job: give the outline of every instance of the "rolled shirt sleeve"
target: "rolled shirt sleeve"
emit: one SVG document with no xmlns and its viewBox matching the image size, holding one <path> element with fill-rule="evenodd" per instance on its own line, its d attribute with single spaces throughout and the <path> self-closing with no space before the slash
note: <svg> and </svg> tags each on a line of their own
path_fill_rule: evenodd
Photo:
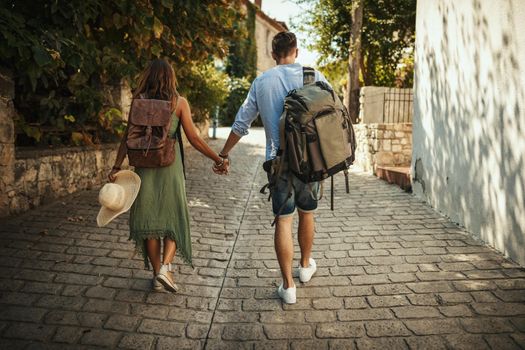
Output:
<svg viewBox="0 0 525 350">
<path fill-rule="evenodd" d="M 239 136 L 244 136 L 248 134 L 248 130 L 253 122 L 254 122 L 258 115 L 258 110 L 256 96 L 256 85 L 257 79 L 252 84 L 249 91 L 247 97 L 239 109 L 235 118 L 235 120 L 232 126 L 232 132 Z"/>
</svg>

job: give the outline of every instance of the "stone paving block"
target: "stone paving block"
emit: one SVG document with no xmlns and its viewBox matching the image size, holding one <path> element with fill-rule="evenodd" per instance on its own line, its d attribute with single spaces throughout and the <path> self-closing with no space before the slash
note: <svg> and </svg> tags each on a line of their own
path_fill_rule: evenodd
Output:
<svg viewBox="0 0 525 350">
<path fill-rule="evenodd" d="M 485 340 L 489 345 L 492 349 L 505 350 L 505 349 L 512 350 L 516 350 L 520 349 L 520 346 L 508 335 L 485 335 L 484 338 Z"/>
<path fill-rule="evenodd" d="M 137 331 L 141 333 L 154 334 L 170 336 L 177 337 L 181 337 L 185 332 L 185 324 L 171 321 L 151 319 L 143 319 L 138 328 Z"/>
<path fill-rule="evenodd" d="M 446 335 L 445 337 L 449 348 L 456 349 L 464 349 L 481 350 L 490 349 L 490 348 L 481 335 L 461 334 L 455 335 Z"/>
<path fill-rule="evenodd" d="M 140 321 L 139 317 L 119 315 L 111 315 L 104 325 L 105 330 L 106 329 L 126 331 L 130 332 L 135 330 Z"/>
<path fill-rule="evenodd" d="M 491 303 L 500 302 L 501 299 L 498 299 L 492 292 L 488 291 L 474 291 L 476 292 L 471 292 L 470 295 L 475 302 L 480 303 Z"/>
<path fill-rule="evenodd" d="M 407 328 L 417 335 L 428 335 L 449 334 L 453 334 L 458 332 L 459 323 L 454 319 L 421 319 L 419 320 L 409 320 L 403 321 Z"/>
<path fill-rule="evenodd" d="M 361 337 L 365 335 L 365 331 L 363 323 L 359 322 L 338 322 L 336 323 L 324 323 L 318 324 L 315 333 L 318 338 L 352 338 Z"/>
<path fill-rule="evenodd" d="M 460 320 L 461 324 L 466 331 L 470 333 L 480 333 L 484 334 L 489 333 L 499 333 L 510 332 L 514 331 L 514 328 L 510 322 L 510 321 L 505 318 L 485 318 L 465 318 Z"/>
<path fill-rule="evenodd" d="M 73 311 L 51 310 L 45 316 L 44 320 L 46 324 L 69 325 L 71 326 L 80 325 L 80 323 L 77 317 L 77 313 Z"/>
<path fill-rule="evenodd" d="M 371 321 L 365 322 L 366 333 L 370 337 L 380 337 L 403 336 L 407 336 L 413 334 L 405 326 L 402 321 L 393 321 L 390 320 L 386 321 Z"/>
<path fill-rule="evenodd" d="M 1 337 L 10 338 L 14 338 L 26 340 L 32 340 L 44 342 L 45 341 L 50 340 L 55 331 L 55 326 L 40 325 L 35 323 L 24 323 L 12 322 L 3 333 Z"/>
<path fill-rule="evenodd" d="M 150 349 L 153 344 L 155 340 L 155 336 L 144 334 L 125 334 L 120 341 L 118 345 L 119 348 L 128 349 L 134 349 L 138 350 L 145 349 Z"/>
<path fill-rule="evenodd" d="M 378 308 L 374 309 L 363 309 L 341 310 L 337 311 L 338 320 L 343 321 L 371 320 L 381 320 L 392 319 L 394 316 L 390 310 L 386 308 Z"/>
<path fill-rule="evenodd" d="M 291 350 L 301 350 L 308 349 L 325 350 L 329 349 L 329 340 L 309 339 L 307 340 L 291 340 L 290 345 Z M 355 349 L 355 345 L 353 343 L 350 347 L 346 347 L 346 349 Z M 335 345 L 330 344 L 332 345 L 332 349 L 337 348 Z M 283 348 L 288 350 L 288 347 Z"/>
<path fill-rule="evenodd" d="M 131 291 L 134 293 L 139 293 L 139 295 L 146 295 L 146 304 L 154 304 L 164 306 L 184 306 L 186 301 L 186 297 L 182 295 L 178 294 L 160 292 L 156 293 L 147 293 L 140 291 Z"/>
<path fill-rule="evenodd" d="M 33 294 L 18 292 L 8 292 L 0 294 L 0 304 L 8 304 L 13 305 L 28 306 L 34 303 L 41 295 L 37 294 Z"/>
<path fill-rule="evenodd" d="M 362 338 L 362 339 L 356 339 L 357 349 L 374 349 L 379 350 L 386 349 L 399 350 L 408 348 L 403 338 Z"/>
<path fill-rule="evenodd" d="M 89 275 L 76 274 L 63 272 L 58 272 L 54 281 L 56 283 L 79 284 L 84 285 L 98 285 L 102 279 L 102 277 Z"/>
<path fill-rule="evenodd" d="M 391 308 L 397 318 L 418 318 L 437 317 L 441 316 L 437 308 L 433 307 L 421 306 L 402 306 L 398 307 Z"/>
<path fill-rule="evenodd" d="M 344 298 L 344 308 L 349 309 L 362 309 L 367 308 L 370 306 L 369 305 L 364 297 L 347 297 L 349 298 Z"/>
<path fill-rule="evenodd" d="M 115 300 L 119 301 L 132 302 L 143 302 L 146 298 L 146 292 L 127 290 L 119 290 L 115 296 Z"/>
<path fill-rule="evenodd" d="M 291 323 L 286 324 L 264 325 L 264 331 L 268 339 L 296 339 L 311 338 L 313 333 L 312 326 L 308 325 L 299 325 Z"/>
<path fill-rule="evenodd" d="M 403 294 L 407 294 L 411 293 L 411 290 L 407 288 L 407 286 L 403 284 L 394 284 L 390 283 L 392 284 L 379 285 L 375 285 L 373 288 L 376 294 L 379 295 L 392 295 Z"/>
<path fill-rule="evenodd" d="M 305 313 L 305 316 L 306 322 L 313 323 L 318 323 L 335 322 L 337 318 L 336 313 L 335 311 L 328 310 L 325 310 L 321 311 L 310 311 Z"/>
<path fill-rule="evenodd" d="M 522 348 L 524 348 L 525 346 L 525 335 L 522 333 L 514 333 L 509 336 Z"/>
<path fill-rule="evenodd" d="M 410 302 L 410 304 L 420 306 L 433 306 L 440 305 L 444 303 L 442 298 L 441 298 L 439 294 L 429 293 L 431 294 L 415 294 L 407 295 L 407 297 Z"/>
<path fill-rule="evenodd" d="M 506 302 L 525 302 L 525 291 L 521 290 L 498 290 L 493 292 L 496 297 Z"/>
<path fill-rule="evenodd" d="M 190 312 L 183 306 L 179 308 L 171 307 L 169 308 L 168 319 L 170 320 L 182 322 L 193 322 L 204 323 L 209 324 L 212 318 L 213 314 L 211 311 L 199 311 L 191 310 Z"/>
<path fill-rule="evenodd" d="M 2 306 L 0 309 L 0 319 L 8 321 L 18 321 L 37 322 L 41 321 L 44 315 L 49 311 L 43 308 L 30 307 L 16 306 Z"/>
<path fill-rule="evenodd" d="M 87 289 L 86 294 L 85 292 L 86 297 L 92 298 L 109 299 L 114 299 L 116 293 L 115 289 L 100 286 L 96 286 Z"/>
<path fill-rule="evenodd" d="M 415 293 L 431 293 L 446 292 L 450 292 L 454 291 L 454 290 L 448 281 L 441 281 L 439 282 L 425 282 L 407 283 L 406 286 Z"/>
<path fill-rule="evenodd" d="M 431 350 L 448 350 L 449 348 L 447 342 L 445 338 L 440 336 L 420 336 L 414 337 L 415 336 L 406 338 L 406 342 L 408 345 L 409 349 L 414 350 L 420 349 Z"/>
<path fill-rule="evenodd" d="M 380 274 L 378 275 L 371 275 L 355 276 L 351 276 L 350 279 L 352 284 L 355 285 L 369 285 L 380 284 L 384 284 L 389 282 L 388 276 L 384 274 Z"/>
<path fill-rule="evenodd" d="M 82 344 L 110 348 L 114 348 L 117 344 L 122 335 L 120 332 L 101 329 L 86 329 L 80 341 Z"/>
<path fill-rule="evenodd" d="M 205 324 L 189 323 L 186 329 L 186 336 L 191 339 L 206 339 L 208 333 L 209 327 L 209 325 Z"/>
<path fill-rule="evenodd" d="M 525 315 L 525 304 L 521 303 L 473 303 L 472 306 L 475 312 L 482 315 L 507 316 Z"/>
<path fill-rule="evenodd" d="M 58 327 L 54 336 L 53 337 L 53 342 L 74 344 L 77 343 L 80 338 L 83 334 L 84 329 L 79 327 L 65 326 Z"/>
<path fill-rule="evenodd" d="M 248 340 L 260 340 L 267 339 L 263 331 L 263 327 L 261 325 L 253 324 L 228 324 L 223 327 L 222 334 L 222 339 L 227 340 L 247 341 Z"/>
<path fill-rule="evenodd" d="M 105 313 L 107 312 L 123 314 L 129 314 L 129 304 L 124 302 L 103 300 L 98 299 L 88 300 L 81 310 L 89 312 L 98 312 Z"/>
<path fill-rule="evenodd" d="M 341 298 L 337 298 L 331 297 L 333 298 L 327 298 L 313 299 L 312 303 L 314 309 L 324 310 L 328 309 L 335 310 L 343 308 L 343 299 Z"/>
<path fill-rule="evenodd" d="M 409 303 L 405 295 L 393 295 L 391 296 L 370 296 L 366 297 L 366 299 L 370 305 L 371 306 L 375 308 L 378 307 L 386 307 L 397 306 L 408 305 Z"/>
<path fill-rule="evenodd" d="M 371 286 L 349 286 L 347 287 L 332 287 L 331 289 L 334 296 L 342 297 L 363 296 L 374 294 Z M 375 289 L 379 286 L 374 286 Z"/>
<path fill-rule="evenodd" d="M 305 315 L 309 314 L 312 312 L 320 312 L 318 311 L 313 311 L 306 313 L 302 311 L 289 311 L 285 312 L 279 311 L 272 311 L 268 312 L 261 312 L 259 315 L 259 321 L 264 324 L 280 323 L 288 324 L 301 323 L 305 323 Z M 257 319 L 255 316 L 252 318 Z"/>
</svg>

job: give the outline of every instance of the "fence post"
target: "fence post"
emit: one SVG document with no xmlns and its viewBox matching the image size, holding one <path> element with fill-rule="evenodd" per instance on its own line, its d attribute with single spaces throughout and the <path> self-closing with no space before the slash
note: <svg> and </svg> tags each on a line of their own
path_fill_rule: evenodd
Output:
<svg viewBox="0 0 525 350">
<path fill-rule="evenodd" d="M 215 113 L 215 114 L 212 121 L 212 139 L 217 139 L 216 134 L 217 129 L 218 125 L 219 111 L 219 106 L 216 106 Z"/>
</svg>

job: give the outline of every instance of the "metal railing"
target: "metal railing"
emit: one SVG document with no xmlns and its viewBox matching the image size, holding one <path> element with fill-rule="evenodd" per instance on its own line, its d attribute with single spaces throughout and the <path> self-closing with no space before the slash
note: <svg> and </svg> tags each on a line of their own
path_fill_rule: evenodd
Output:
<svg viewBox="0 0 525 350">
<path fill-rule="evenodd" d="M 413 100 L 413 94 L 412 89 L 407 89 L 389 88 L 384 92 L 383 105 L 383 123 L 405 123 L 412 122 Z"/>
</svg>

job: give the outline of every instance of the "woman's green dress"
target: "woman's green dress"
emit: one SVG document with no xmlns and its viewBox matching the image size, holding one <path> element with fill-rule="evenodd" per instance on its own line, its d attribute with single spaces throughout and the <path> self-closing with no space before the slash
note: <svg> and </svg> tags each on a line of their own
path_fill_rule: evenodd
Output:
<svg viewBox="0 0 525 350">
<path fill-rule="evenodd" d="M 136 168 L 135 171 L 141 179 L 141 185 L 139 193 L 130 210 L 130 238 L 136 242 L 136 247 L 142 252 L 146 268 L 150 268 L 146 252 L 146 239 L 155 239 L 167 237 L 176 242 L 177 251 L 188 264 L 192 265 L 192 253 L 188 210 L 185 187 L 185 181 L 180 147 L 176 141 L 176 159 L 170 166 L 156 168 Z M 179 118 L 174 113 L 170 132 L 173 136 L 180 122 Z"/>
</svg>

